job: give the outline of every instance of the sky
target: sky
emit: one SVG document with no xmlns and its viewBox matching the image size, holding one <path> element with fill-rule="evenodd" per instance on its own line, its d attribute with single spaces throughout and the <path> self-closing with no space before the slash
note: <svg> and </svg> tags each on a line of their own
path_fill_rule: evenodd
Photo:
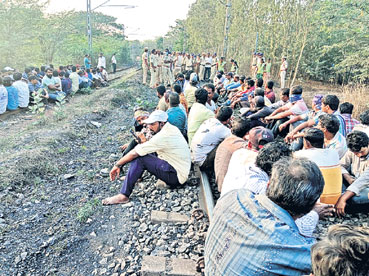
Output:
<svg viewBox="0 0 369 276">
<path fill-rule="evenodd" d="M 140 40 L 153 39 L 166 34 L 170 26 L 175 26 L 175 19 L 185 19 L 190 5 L 197 0 L 112 0 L 106 5 L 132 5 L 137 6 L 134 8 L 126 9 L 122 7 L 99 7 L 96 11 L 116 17 L 118 23 L 124 24 L 126 28 L 125 34 L 128 36 L 128 40 Z M 86 11 L 87 0 L 50 0 L 50 5 L 46 12 L 53 13 L 67 10 Z M 91 8 L 93 9 L 107 0 L 91 0 Z"/>
</svg>

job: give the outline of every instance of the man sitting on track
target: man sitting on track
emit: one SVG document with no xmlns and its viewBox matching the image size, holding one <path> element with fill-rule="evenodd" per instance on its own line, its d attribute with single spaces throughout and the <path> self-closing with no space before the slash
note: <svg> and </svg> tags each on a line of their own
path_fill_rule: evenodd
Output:
<svg viewBox="0 0 369 276">
<path fill-rule="evenodd" d="M 357 205 L 369 204 L 368 194 L 369 196 L 369 139 L 366 133 L 359 131 L 353 131 L 347 135 L 347 144 L 349 149 L 341 160 L 342 174 L 345 187 L 344 186 L 345 191 L 341 196 L 337 202 L 336 205 L 337 214 L 341 216 L 345 214 L 345 210 L 346 204 Z"/>
<path fill-rule="evenodd" d="M 144 171 L 146 170 L 153 174 L 168 185 L 174 188 L 186 182 L 188 177 L 191 165 L 190 151 L 186 141 L 179 129 L 167 122 L 168 116 L 164 111 L 156 110 L 144 122 L 155 134 L 150 140 L 137 146 L 115 164 L 110 173 L 110 178 L 112 182 L 119 176 L 122 166 L 130 162 L 131 164 L 121 189 L 120 193 L 112 197 L 103 200 L 103 205 L 120 204 L 127 203 L 137 180 L 141 177 Z"/>
<path fill-rule="evenodd" d="M 283 158 L 273 165 L 271 178 L 265 194 L 256 195 L 245 189 L 231 191 L 218 200 L 209 228 L 205 245 L 205 275 L 246 275 L 250 276 L 257 275 L 300 275 L 310 273 L 311 269 L 310 249 L 315 240 L 301 235 L 297 226 L 295 220 L 310 212 L 321 195 L 324 185 L 323 177 L 317 165 L 306 159 L 299 159 Z"/>
</svg>

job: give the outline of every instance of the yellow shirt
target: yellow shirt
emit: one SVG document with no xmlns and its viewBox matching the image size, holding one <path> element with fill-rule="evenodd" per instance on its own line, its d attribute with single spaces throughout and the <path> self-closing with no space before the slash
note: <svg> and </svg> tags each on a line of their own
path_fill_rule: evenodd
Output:
<svg viewBox="0 0 369 276">
<path fill-rule="evenodd" d="M 193 104 L 194 104 L 196 100 L 195 96 L 195 92 L 197 89 L 197 87 L 190 85 L 188 85 L 188 87 L 184 92 L 186 100 L 187 100 L 188 108 L 191 108 Z"/>
<path fill-rule="evenodd" d="M 191 166 L 190 150 L 188 145 L 182 134 L 178 128 L 174 126 L 167 122 L 160 131 L 156 134 L 148 141 L 142 144 L 136 145 L 135 150 L 139 156 L 143 156 L 152 153 L 156 152 L 159 158 L 167 162 L 177 171 L 177 175 L 178 179 L 181 184 L 185 183 L 187 181 Z"/>
</svg>

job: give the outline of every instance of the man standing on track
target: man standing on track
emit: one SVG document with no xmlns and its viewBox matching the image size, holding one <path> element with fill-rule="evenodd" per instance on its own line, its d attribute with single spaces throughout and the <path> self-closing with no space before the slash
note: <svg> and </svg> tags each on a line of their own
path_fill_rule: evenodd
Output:
<svg viewBox="0 0 369 276">
<path fill-rule="evenodd" d="M 111 61 L 113 69 L 113 73 L 117 72 L 116 71 L 116 67 L 117 65 L 116 56 L 115 58 L 116 53 L 115 52 L 112 56 Z"/>
<path fill-rule="evenodd" d="M 149 48 L 145 47 L 144 52 L 142 55 L 142 61 L 143 77 L 143 84 L 146 85 L 147 77 L 147 73 L 149 68 L 148 59 L 148 49 Z"/>
</svg>

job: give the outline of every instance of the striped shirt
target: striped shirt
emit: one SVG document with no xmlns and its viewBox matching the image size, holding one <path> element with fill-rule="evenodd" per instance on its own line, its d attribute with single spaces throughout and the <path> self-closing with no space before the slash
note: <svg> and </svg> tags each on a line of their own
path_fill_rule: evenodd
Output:
<svg viewBox="0 0 369 276">
<path fill-rule="evenodd" d="M 310 249 L 315 239 L 305 237 L 300 234 L 295 222 L 289 213 L 274 203 L 264 195 L 256 195 L 245 189 L 241 189 L 230 192 L 218 200 L 208 232 L 205 247 L 205 274 L 210 276 L 223 275 L 231 276 L 236 275 L 261 276 L 266 275 L 296 275 L 309 274 L 311 269 Z"/>
</svg>

